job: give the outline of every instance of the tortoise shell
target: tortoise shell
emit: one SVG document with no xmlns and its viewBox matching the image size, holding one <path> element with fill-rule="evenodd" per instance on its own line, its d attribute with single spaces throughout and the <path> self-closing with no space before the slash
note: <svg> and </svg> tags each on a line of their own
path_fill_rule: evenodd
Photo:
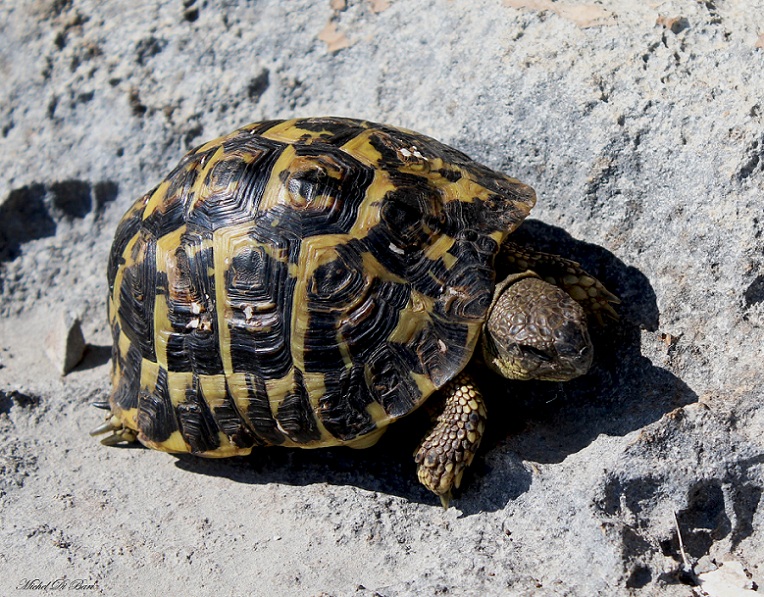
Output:
<svg viewBox="0 0 764 597">
<path fill-rule="evenodd" d="M 428 396 L 458 374 L 470 361 L 492 298 L 495 277 L 493 263 L 503 239 L 525 218 L 536 199 L 531 188 L 491 170 L 452 148 L 418 133 L 369 122 L 340 118 L 313 118 L 255 123 L 191 150 L 161 184 L 135 202 L 118 225 L 108 265 L 109 319 L 113 335 L 112 412 L 150 448 L 212 456 L 246 454 L 257 444 L 314 447 L 344 444 L 363 445 L 364 438 L 375 438 L 386 425 L 417 408 Z"/>
</svg>

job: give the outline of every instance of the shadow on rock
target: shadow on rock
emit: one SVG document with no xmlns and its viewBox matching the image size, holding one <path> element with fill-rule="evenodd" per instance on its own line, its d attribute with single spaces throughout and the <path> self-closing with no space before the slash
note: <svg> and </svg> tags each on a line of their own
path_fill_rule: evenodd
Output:
<svg viewBox="0 0 764 597">
<path fill-rule="evenodd" d="M 529 219 L 512 236 L 513 241 L 575 260 L 619 297 L 623 303 L 616 306 L 620 320 L 590 325 L 595 351 L 594 365 L 587 375 L 565 383 L 508 381 L 489 372 L 482 374 L 482 385 L 489 407 L 488 428 L 478 456 L 472 466 L 474 474 L 457 505 L 465 515 L 500 509 L 530 486 L 531 475 L 522 462 L 557 463 L 584 449 L 600 435 L 622 436 L 653 423 L 669 412 L 697 401 L 698 397 L 684 382 L 666 370 L 655 366 L 641 354 L 641 331 L 658 331 L 659 315 L 655 293 L 646 277 L 636 269 L 628 266 L 602 247 L 575 240 L 562 229 Z"/>
<path fill-rule="evenodd" d="M 542 251 L 556 252 L 577 261 L 623 301 L 616 307 L 620 320 L 591 325 L 592 340 L 595 346 L 595 363 L 587 375 L 566 383 L 534 382 L 510 382 L 494 378 L 492 385 L 497 389 L 491 393 L 492 421 L 507 421 L 503 426 L 494 424 L 485 440 L 488 449 L 502 441 L 523 460 L 545 463 L 556 463 L 586 447 L 600 434 L 621 436 L 659 420 L 665 413 L 697 401 L 697 395 L 683 382 L 667 370 L 654 366 L 640 351 L 642 330 L 657 331 L 659 317 L 655 294 L 648 280 L 635 268 L 626 265 L 601 247 L 574 240 L 564 230 L 530 220 L 512 237 L 519 242 L 525 242 Z"/>
<path fill-rule="evenodd" d="M 641 330 L 657 331 L 658 313 L 655 294 L 647 279 L 637 270 L 628 266 L 600 247 L 575 240 L 561 229 L 530 220 L 512 238 L 542 251 L 557 253 L 577 261 L 622 299 L 619 321 L 592 326 L 592 338 L 595 345 L 595 364 L 587 375 L 567 383 L 531 382 L 511 382 L 487 372 L 480 375 L 489 406 L 489 426 L 482 446 L 452 504 L 466 515 L 499 510 L 530 488 L 531 474 L 522 462 L 556 463 L 585 448 L 600 434 L 621 436 L 650 424 L 672 410 L 698 400 L 695 393 L 671 373 L 654 365 L 640 353 Z M 431 423 L 420 411 L 393 425 L 376 446 L 362 451 L 345 448 L 314 450 L 270 448 L 255 449 L 250 457 L 230 459 L 225 462 L 179 456 L 177 466 L 199 473 L 224 476 L 243 483 L 262 484 L 275 482 L 294 485 L 323 483 L 354 486 L 439 507 L 439 500 L 418 483 L 412 454 Z"/>
<path fill-rule="evenodd" d="M 255 448 L 250 456 L 220 460 L 204 459 L 189 455 L 177 455 L 177 466 L 182 469 L 203 474 L 226 477 L 240 483 L 257 484 L 278 483 L 299 486 L 318 484 L 353 486 L 382 494 L 399 496 L 409 501 L 441 507 L 439 499 L 427 490 L 418 482 L 413 455 L 416 447 L 430 425 L 428 418 L 420 411 L 391 426 L 376 445 L 362 450 L 340 447 L 311 450 L 273 447 Z M 471 479 L 465 478 L 465 484 L 471 487 Z"/>
<path fill-rule="evenodd" d="M 101 366 L 109 362 L 112 350 L 111 346 L 101 345 L 97 345 L 87 344 L 82 360 L 73 371 L 83 371 Z"/>
<path fill-rule="evenodd" d="M 13 259 L 18 255 L 20 246 L 27 241 L 55 235 L 56 230 L 56 223 L 49 213 L 44 201 L 46 191 L 43 184 L 35 184 L 13 190 L 0 207 L 0 262 Z"/>
<path fill-rule="evenodd" d="M 106 204 L 114 200 L 118 193 L 117 183 L 110 181 L 101 181 L 94 184 L 81 180 L 67 180 L 49 184 L 35 183 L 12 190 L 6 199 L 0 205 L 0 262 L 12 260 L 18 257 L 22 244 L 34 240 L 55 235 L 58 222 L 85 218 L 92 210 L 99 214 Z"/>
</svg>

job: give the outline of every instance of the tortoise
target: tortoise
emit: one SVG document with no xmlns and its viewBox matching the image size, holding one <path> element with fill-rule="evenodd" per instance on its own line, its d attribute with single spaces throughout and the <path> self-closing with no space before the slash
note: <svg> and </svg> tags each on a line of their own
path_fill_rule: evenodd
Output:
<svg viewBox="0 0 764 597">
<path fill-rule="evenodd" d="M 533 188 L 473 161 L 466 155 L 427 136 L 391 126 L 347 118 L 323 117 L 253 123 L 190 151 L 160 184 L 134 202 L 118 225 L 108 261 L 108 315 L 113 339 L 111 396 L 98 405 L 111 411 L 93 435 L 113 432 L 103 442 L 108 445 L 137 440 L 153 449 L 211 457 L 246 455 L 259 446 L 366 448 L 377 441 L 390 423 L 412 412 L 435 393 L 443 400 L 440 414 L 415 454 L 419 480 L 447 504 L 474 456 L 484 431 L 487 411 L 472 368 L 483 366 L 509 379 L 569 380 L 588 371 L 593 357 L 586 315 L 614 314 L 615 297 L 575 262 L 511 243 L 507 238 L 526 217 L 536 201 Z M 511 273 L 496 283 L 499 263 Z"/>
</svg>

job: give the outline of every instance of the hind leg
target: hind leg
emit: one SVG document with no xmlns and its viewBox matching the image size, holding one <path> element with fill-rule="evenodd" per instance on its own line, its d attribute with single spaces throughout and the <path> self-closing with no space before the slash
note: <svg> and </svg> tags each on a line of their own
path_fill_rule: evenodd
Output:
<svg viewBox="0 0 764 597">
<path fill-rule="evenodd" d="M 116 415 L 109 414 L 107 418 L 106 422 L 89 432 L 91 436 L 96 436 L 111 432 L 113 433 L 101 440 L 102 445 L 113 446 L 125 442 L 129 443 L 135 441 L 137 437 L 137 433 L 133 430 L 125 426 Z"/>
</svg>

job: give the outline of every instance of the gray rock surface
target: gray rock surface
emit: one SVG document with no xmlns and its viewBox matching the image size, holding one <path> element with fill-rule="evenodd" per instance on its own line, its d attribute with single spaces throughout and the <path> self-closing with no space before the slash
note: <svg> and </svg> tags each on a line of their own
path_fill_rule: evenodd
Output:
<svg viewBox="0 0 764 597">
<path fill-rule="evenodd" d="M 681 563 L 675 513 L 688 559 L 702 572 L 734 560 L 760 585 L 764 584 L 764 375 L 764 36 L 764 4 L 739 0 L 579 3 L 574 0 L 448 0 L 191 1 L 10 0 L 0 4 L 0 425 L 0 595 L 28 594 L 23 581 L 64 579 L 84 594 L 351 595 L 691 595 L 676 573 Z M 416 483 L 411 454 L 423 429 L 416 417 L 398 424 L 373 450 L 262 450 L 248 459 L 204 461 L 137 449 L 104 447 L 86 434 L 103 416 L 88 404 L 108 396 L 109 382 L 105 265 L 116 222 L 135 197 L 154 186 L 192 146 L 258 119 L 323 114 L 355 116 L 405 126 L 433 136 L 536 187 L 540 204 L 519 235 L 578 260 L 622 298 L 621 321 L 595 332 L 597 355 L 592 373 L 570 384 L 496 384 L 489 389 L 490 432 L 463 490 L 447 512 Z M 64 379 L 44 356 L 42 342 L 62 309 L 80 312 L 88 350 L 82 363 Z"/>
</svg>

